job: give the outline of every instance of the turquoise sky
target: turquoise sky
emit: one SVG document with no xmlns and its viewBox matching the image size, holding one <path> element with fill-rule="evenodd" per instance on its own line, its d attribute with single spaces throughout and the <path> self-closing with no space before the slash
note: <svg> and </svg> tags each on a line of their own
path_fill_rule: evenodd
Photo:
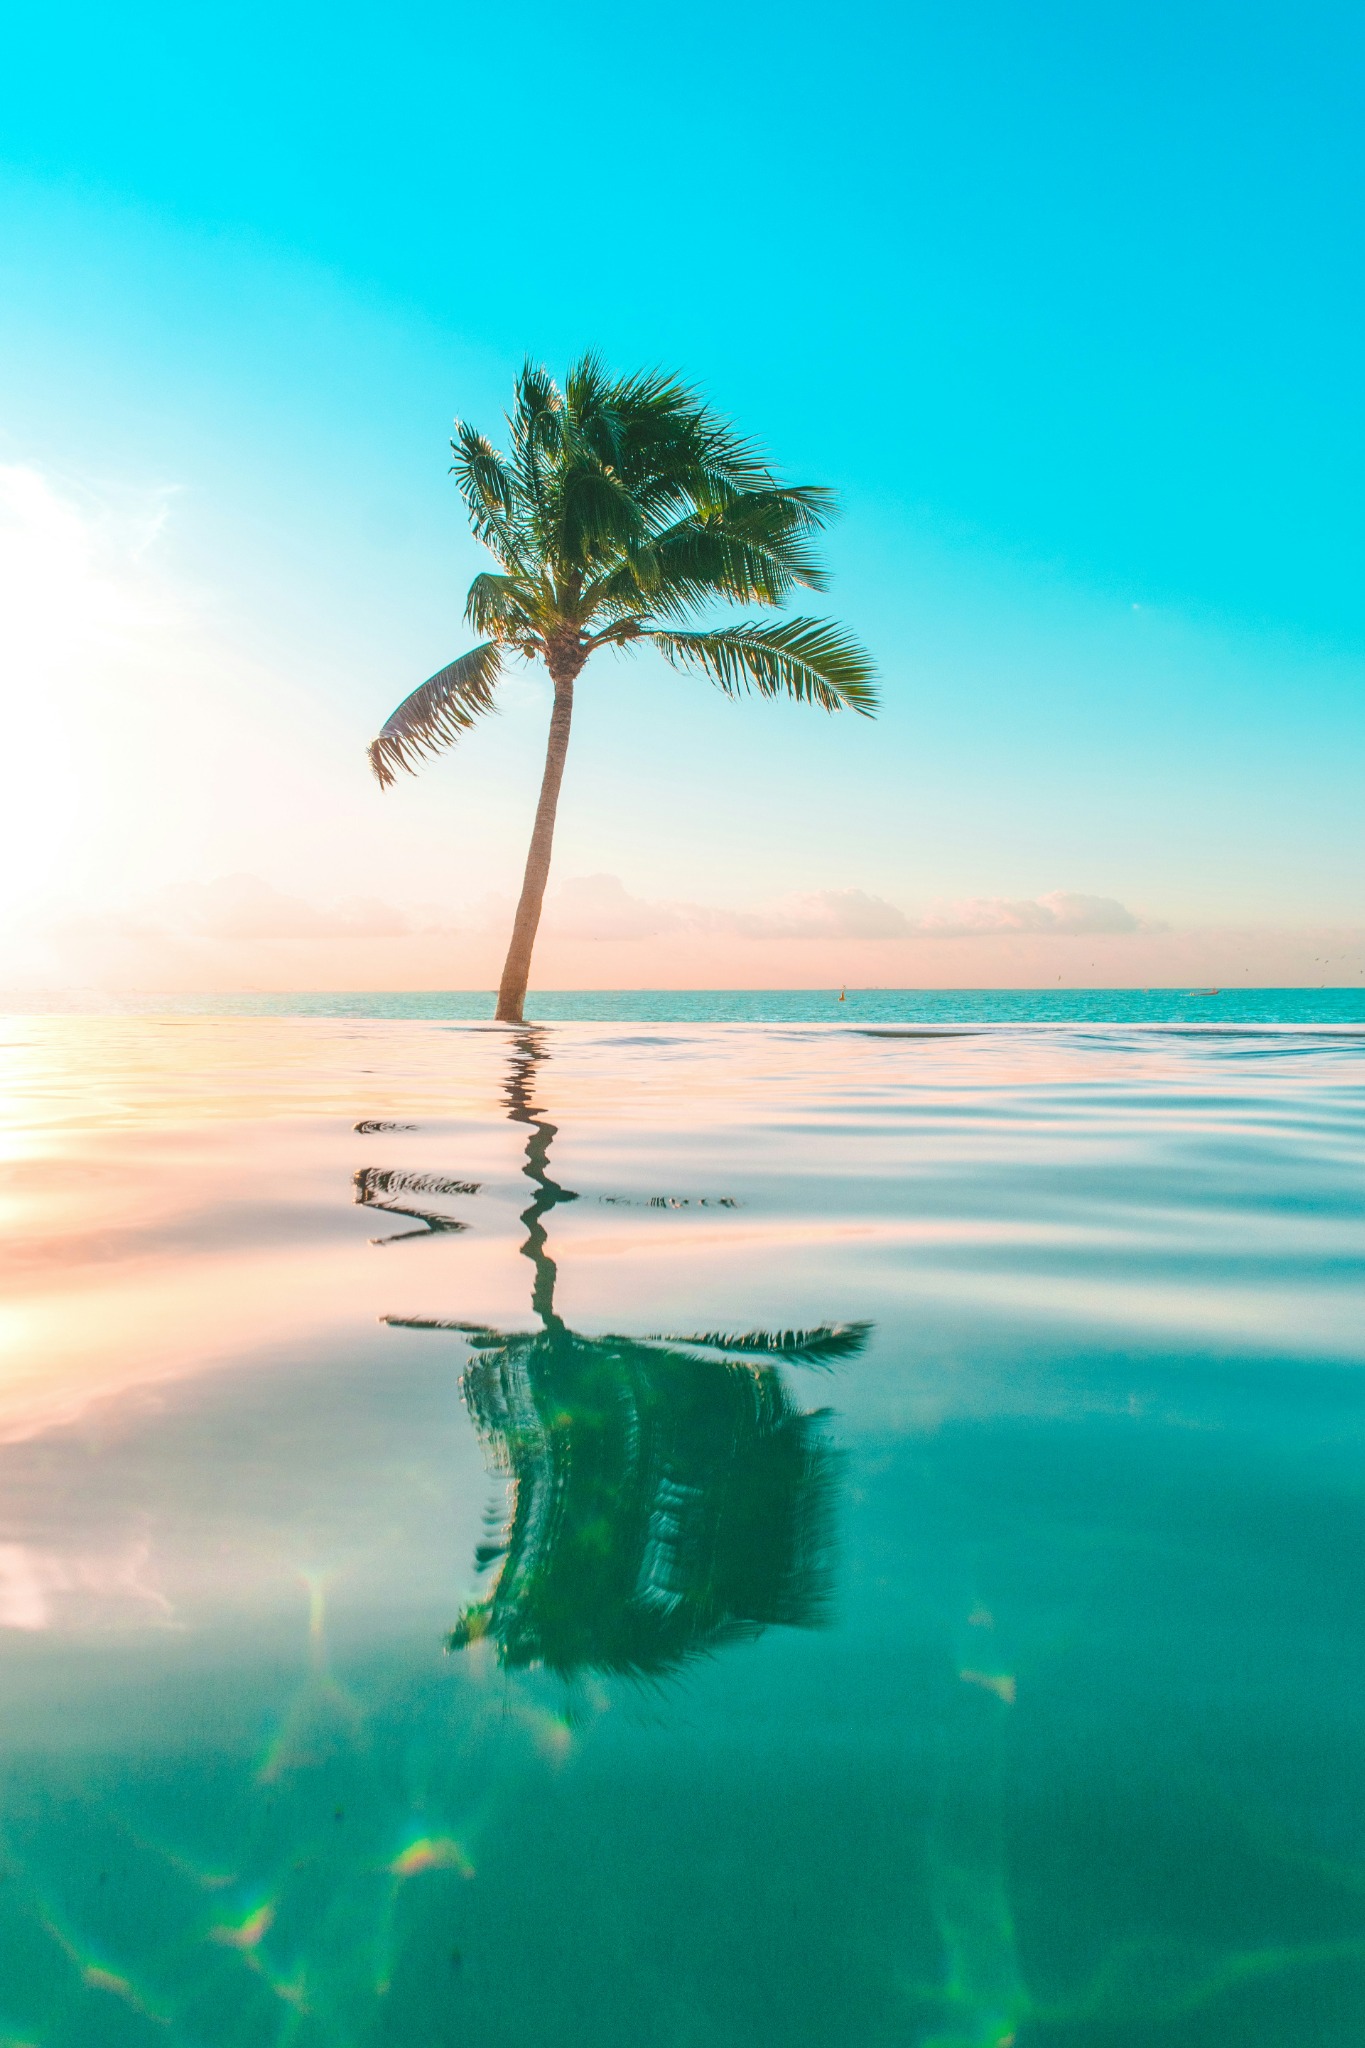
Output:
<svg viewBox="0 0 1365 2048">
<path fill-rule="evenodd" d="M 888 703 L 878 727 L 712 701 L 704 687 L 621 665 L 586 692 L 564 814 L 561 875 L 617 874 L 639 896 L 734 904 L 857 887 L 919 915 L 934 901 L 1090 891 L 1171 925 L 1365 926 L 1360 789 L 1365 758 L 1365 394 L 1361 342 L 1365 16 L 1346 6 L 997 4 L 557 9 L 62 5 L 11 16 L 0 88 L 0 456 L 99 519 L 157 504 L 156 574 L 194 599 L 193 653 L 182 664 L 189 737 L 163 718 L 145 788 L 193 775 L 217 711 L 199 664 L 206 640 L 281 690 L 282 728 L 261 743 L 298 761 L 297 805 L 284 767 L 234 805 L 228 783 L 168 820 L 174 859 L 147 829 L 123 872 L 113 812 L 64 878 L 90 891 L 249 870 L 273 883 L 464 903 L 514 886 L 531 805 L 543 703 L 519 684 L 498 727 L 414 788 L 381 799 L 360 776 L 360 747 L 397 698 L 464 644 L 459 601 L 475 563 L 444 468 L 451 414 L 494 422 L 526 351 L 557 365 L 588 344 L 619 365 L 678 365 L 769 446 L 790 475 L 836 484 L 845 500 L 830 604 L 882 658 Z"/>
</svg>

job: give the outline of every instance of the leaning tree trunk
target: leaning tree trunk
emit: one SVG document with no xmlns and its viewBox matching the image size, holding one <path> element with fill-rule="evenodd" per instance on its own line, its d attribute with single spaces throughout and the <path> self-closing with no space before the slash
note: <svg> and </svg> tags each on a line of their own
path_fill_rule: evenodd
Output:
<svg viewBox="0 0 1365 2048">
<path fill-rule="evenodd" d="M 574 681 L 586 658 L 577 645 L 571 650 L 551 650 L 546 660 L 555 688 L 543 777 L 523 883 L 498 994 L 496 1020 L 521 1024 L 532 958 L 550 866 L 556 811 L 571 727 Z"/>
</svg>

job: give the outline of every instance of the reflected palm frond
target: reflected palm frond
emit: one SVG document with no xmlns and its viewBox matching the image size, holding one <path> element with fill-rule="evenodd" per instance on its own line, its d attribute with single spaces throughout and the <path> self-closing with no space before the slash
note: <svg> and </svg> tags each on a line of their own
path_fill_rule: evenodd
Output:
<svg viewBox="0 0 1365 2048">
<path fill-rule="evenodd" d="M 690 1347 L 737 1357 L 757 1358 L 814 1367 L 829 1366 L 858 1355 L 866 1346 L 873 1329 L 871 1322 L 861 1322 L 775 1332 L 752 1330 L 740 1333 L 710 1332 L 690 1335 L 652 1336 L 641 1341 Z"/>
<path fill-rule="evenodd" d="M 422 1228 L 396 1233 L 372 1241 L 384 1245 L 437 1233 L 458 1233 L 469 1229 L 465 1222 L 414 1198 L 437 1196 L 454 1197 L 478 1194 L 481 1184 L 433 1174 L 423 1174 L 364 1167 L 353 1173 L 356 1205 L 415 1220 Z"/>
</svg>

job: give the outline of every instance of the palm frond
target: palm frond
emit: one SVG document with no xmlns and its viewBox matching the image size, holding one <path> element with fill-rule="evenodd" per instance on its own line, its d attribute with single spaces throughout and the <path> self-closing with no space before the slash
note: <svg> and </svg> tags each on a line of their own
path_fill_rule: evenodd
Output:
<svg viewBox="0 0 1365 2048">
<path fill-rule="evenodd" d="M 590 450 L 595 461 L 612 469 L 630 488 L 643 508 L 711 505 L 727 493 L 762 488 L 776 482 L 769 463 L 755 445 L 739 436 L 731 424 L 710 408 L 695 389 L 673 375 L 655 369 L 609 380 L 598 357 L 590 356 L 575 365 L 566 383 L 566 428 L 580 447 Z"/>
<path fill-rule="evenodd" d="M 517 529 L 517 480 L 501 455 L 483 435 L 463 421 L 457 419 L 451 447 L 454 460 L 452 467 L 476 538 L 493 552 L 506 568 L 514 570 L 525 565 L 525 540 Z"/>
<path fill-rule="evenodd" d="M 588 568 L 596 559 L 617 557 L 631 548 L 643 532 L 640 510 L 630 490 L 606 469 L 583 463 L 567 468 L 558 480 L 557 546 L 566 569 Z"/>
<path fill-rule="evenodd" d="M 825 529 L 838 514 L 837 494 L 821 487 L 790 485 L 774 481 L 761 488 L 727 494 L 707 515 L 707 523 L 718 525 L 731 534 L 774 547 L 797 546 L 806 537 Z"/>
<path fill-rule="evenodd" d="M 379 1319 L 388 1327 L 453 1332 L 468 1336 L 476 1342 L 484 1340 L 489 1348 L 504 1341 L 502 1334 L 484 1325 L 465 1321 L 416 1316 L 412 1317 L 385 1315 Z"/>
<path fill-rule="evenodd" d="M 547 369 L 527 359 L 515 385 L 512 411 L 507 415 L 513 461 L 520 497 L 524 503 L 526 524 L 537 559 L 543 566 L 554 551 L 554 472 L 563 441 L 563 397 Z"/>
<path fill-rule="evenodd" d="M 653 1336 L 646 1342 L 689 1346 L 730 1356 L 813 1365 L 829 1365 L 860 1354 L 865 1348 L 874 1328 L 872 1322 L 859 1322 L 781 1331 L 707 1332 L 689 1335 Z"/>
<path fill-rule="evenodd" d="M 390 1199 L 399 1194 L 430 1194 L 450 1196 L 471 1196 L 481 1192 L 483 1184 L 454 1178 L 446 1175 L 364 1167 L 353 1173 L 353 1183 L 357 1190 L 357 1202 L 370 1203 L 380 1199 Z"/>
<path fill-rule="evenodd" d="M 647 553 L 656 572 L 648 588 L 677 589 L 694 603 L 701 592 L 739 603 L 781 604 L 797 585 L 822 590 L 827 582 L 826 573 L 806 543 L 805 532 L 778 493 L 750 495 L 706 517 L 683 519 L 650 541 Z"/>
<path fill-rule="evenodd" d="M 519 577 L 484 572 L 475 577 L 468 590 L 464 617 L 474 629 L 503 644 L 517 644 L 536 631 L 538 620 L 538 592 Z"/>
<path fill-rule="evenodd" d="M 589 351 L 572 366 L 565 380 L 565 433 L 573 453 L 602 466 L 620 468 L 623 433 L 628 409 L 619 404 L 620 387 L 610 377 L 600 356 Z"/>
<path fill-rule="evenodd" d="M 619 647 L 641 637 L 643 629 L 637 617 L 628 615 L 616 619 L 588 637 L 587 644 L 590 650 L 603 647 Z"/>
<path fill-rule="evenodd" d="M 557 447 L 563 423 L 563 398 L 558 386 L 545 368 L 527 359 L 516 383 L 512 410 L 508 417 L 513 452 L 524 480 L 529 481 L 534 457 Z"/>
<path fill-rule="evenodd" d="M 462 493 L 472 509 L 508 518 L 511 514 L 515 495 L 515 481 L 503 458 L 486 437 L 464 421 L 457 419 L 451 447 L 456 459 L 454 468 Z"/>
<path fill-rule="evenodd" d="M 740 435 L 730 422 L 709 408 L 703 408 L 697 424 L 700 464 L 713 500 L 718 501 L 728 493 L 761 490 L 774 484 L 776 479 L 769 460 L 756 444 Z"/>
<path fill-rule="evenodd" d="M 774 481 L 770 463 L 756 445 L 738 434 L 732 424 L 707 405 L 696 390 L 673 377 L 653 371 L 621 381 L 622 399 L 639 422 L 640 454 L 653 462 L 657 474 L 677 473 L 684 466 L 692 470 L 698 483 L 718 492 L 757 489 Z"/>
<path fill-rule="evenodd" d="M 563 412 L 563 398 L 553 378 L 543 365 L 537 365 L 527 358 L 515 385 L 513 411 L 509 417 L 514 440 L 519 442 L 524 439 L 547 444 L 553 439 L 553 428 Z"/>
<path fill-rule="evenodd" d="M 500 673 L 501 649 L 493 642 L 484 642 L 430 678 L 399 705 L 368 749 L 369 764 L 382 787 L 393 783 L 397 769 L 415 772 L 417 762 L 448 747 L 492 708 L 493 694 Z"/>
<path fill-rule="evenodd" d="M 771 623 L 742 622 L 734 626 L 698 631 L 651 630 L 647 635 L 674 667 L 697 669 L 731 697 L 753 690 L 765 697 L 787 696 L 832 711 L 848 708 L 870 717 L 877 707 L 875 670 L 869 656 L 845 629 L 830 621 L 800 617 Z"/>
<path fill-rule="evenodd" d="M 731 603 L 782 604 L 797 586 L 823 590 L 828 577 L 809 544 L 809 535 L 832 515 L 833 501 L 830 493 L 776 484 L 759 492 L 724 493 L 705 510 L 690 502 L 668 524 L 646 514 L 653 533 L 609 566 L 582 594 L 585 615 L 601 607 L 610 616 L 653 613 L 660 621 L 683 626 L 696 606 L 717 599 Z"/>
</svg>

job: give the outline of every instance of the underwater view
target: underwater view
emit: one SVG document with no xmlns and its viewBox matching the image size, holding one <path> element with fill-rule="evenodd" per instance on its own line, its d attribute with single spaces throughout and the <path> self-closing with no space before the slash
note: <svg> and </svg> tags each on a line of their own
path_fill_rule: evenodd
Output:
<svg viewBox="0 0 1365 2048">
<path fill-rule="evenodd" d="M 0 1317 L 0 2031 L 1 2048 L 836 2048 L 1357 2048 L 1365 2028 L 1365 1031 L 1347 1024 L 494 1023 L 188 1014 L 4 1018 L 0 1030 L 5 1287 Z"/>
</svg>

